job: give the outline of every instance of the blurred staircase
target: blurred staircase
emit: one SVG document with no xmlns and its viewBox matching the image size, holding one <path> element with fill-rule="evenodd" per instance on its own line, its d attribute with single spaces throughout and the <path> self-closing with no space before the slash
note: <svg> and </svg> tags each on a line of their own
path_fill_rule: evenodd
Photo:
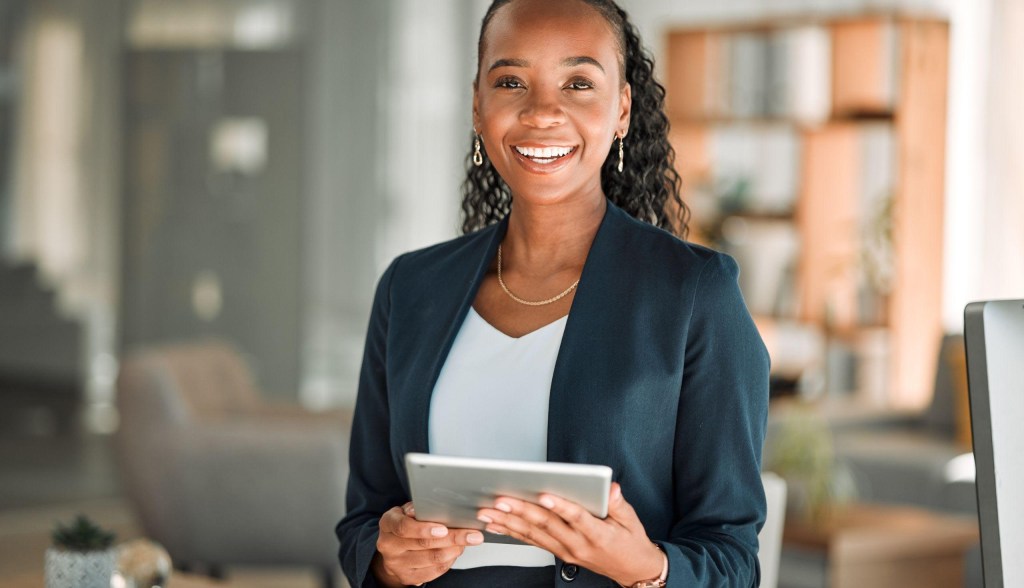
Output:
<svg viewBox="0 0 1024 588">
<path fill-rule="evenodd" d="M 0 434 L 49 434 L 73 431 L 76 427 L 82 387 L 81 348 L 82 329 L 78 323 L 61 317 L 56 308 L 55 293 L 41 286 L 35 266 L 30 264 L 10 265 L 0 261 Z"/>
</svg>

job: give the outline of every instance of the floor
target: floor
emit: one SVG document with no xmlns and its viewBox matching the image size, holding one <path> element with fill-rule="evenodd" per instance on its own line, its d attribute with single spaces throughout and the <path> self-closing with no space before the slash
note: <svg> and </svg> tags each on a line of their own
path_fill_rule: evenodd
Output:
<svg viewBox="0 0 1024 588">
<path fill-rule="evenodd" d="M 50 545 L 50 533 L 57 521 L 68 521 L 81 513 L 115 532 L 119 541 L 140 537 L 141 533 L 130 506 L 121 494 L 111 437 L 7 427 L 0 429 L 0 586 L 5 584 L 4 579 L 42 572 L 45 549 Z M 228 569 L 225 587 L 268 588 L 316 588 L 319 584 L 315 574 L 306 570 L 274 569 Z"/>
</svg>

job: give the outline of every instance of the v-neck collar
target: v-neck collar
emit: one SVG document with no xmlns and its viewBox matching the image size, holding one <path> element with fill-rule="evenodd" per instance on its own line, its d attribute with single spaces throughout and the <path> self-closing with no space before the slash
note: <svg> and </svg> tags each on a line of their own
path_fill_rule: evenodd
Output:
<svg viewBox="0 0 1024 588">
<path fill-rule="evenodd" d="M 475 310 L 471 304 L 469 312 L 475 317 L 478 322 L 482 323 L 483 327 L 503 339 L 512 342 L 517 342 L 527 340 L 531 338 L 536 334 L 538 335 L 550 330 L 557 325 L 567 320 L 568 314 L 560 317 L 548 323 L 517 337 L 509 335 L 494 326 Z"/>
<path fill-rule="evenodd" d="M 571 421 L 577 417 L 568 414 L 576 409 L 576 403 L 596 384 L 587 366 L 602 357 L 612 362 L 619 335 L 607 318 L 620 313 L 625 290 L 621 278 L 630 273 L 630 264 L 634 263 L 624 242 L 635 220 L 611 201 L 607 201 L 606 209 L 588 253 L 566 321 L 552 379 L 548 431 L 548 459 L 552 461 L 580 461 L 585 457 L 574 450 L 571 430 L 559 423 L 563 414 Z M 431 299 L 431 320 L 424 324 L 415 365 L 411 366 L 406 383 L 420 391 L 405 397 L 408 404 L 400 411 L 414 420 L 404 422 L 415 427 L 408 438 L 410 444 L 404 451 L 429 452 L 428 426 L 430 400 L 440 372 L 508 228 L 508 215 L 500 221 L 484 229 L 452 253 L 444 287 Z"/>
</svg>

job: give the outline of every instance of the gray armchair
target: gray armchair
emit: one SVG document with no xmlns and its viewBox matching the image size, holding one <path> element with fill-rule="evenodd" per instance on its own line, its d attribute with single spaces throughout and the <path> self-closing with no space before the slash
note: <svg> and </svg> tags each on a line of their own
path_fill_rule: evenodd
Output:
<svg viewBox="0 0 1024 588">
<path fill-rule="evenodd" d="M 352 414 L 346 410 L 317 413 L 263 403 L 241 356 L 226 343 L 212 341 L 155 348 L 126 357 L 118 382 L 118 405 L 122 419 L 116 445 L 125 491 L 136 509 L 145 535 L 165 546 L 178 567 L 200 566 L 214 572 L 230 565 L 313 566 L 319 569 L 330 586 L 337 571 L 336 540 L 332 528 L 344 513 L 344 495 L 348 472 L 348 442 Z"/>
</svg>

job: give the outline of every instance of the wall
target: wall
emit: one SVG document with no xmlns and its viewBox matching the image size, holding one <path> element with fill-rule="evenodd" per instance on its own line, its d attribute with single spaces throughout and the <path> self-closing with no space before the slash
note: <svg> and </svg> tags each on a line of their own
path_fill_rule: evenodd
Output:
<svg viewBox="0 0 1024 588">
<path fill-rule="evenodd" d="M 1024 6 L 1014 0 L 979 0 L 969 3 L 954 3 L 951 14 L 953 45 L 950 96 L 950 124 L 946 236 L 944 252 L 946 262 L 944 319 L 949 331 L 962 331 L 964 306 L 970 301 L 1005 298 L 1024 298 L 1024 270 L 1013 270 L 1024 266 L 1024 234 L 1018 228 L 1024 224 L 1024 196 L 1021 192 L 1021 157 L 1024 152 L 1024 122 L 1019 113 L 1019 97 L 1024 88 L 1019 65 L 1024 53 L 1021 43 L 1021 11 Z"/>
<path fill-rule="evenodd" d="M 37 263 L 46 282 L 57 291 L 61 313 L 85 325 L 83 368 L 86 400 L 90 407 L 86 417 L 95 429 L 108 430 L 117 425 L 112 409 L 119 277 L 119 163 L 120 50 L 123 3 L 119 0 L 78 0 L 63 2 L 45 0 L 30 3 L 25 26 L 19 33 L 20 55 L 23 76 L 13 169 L 14 180 L 9 209 L 10 232 L 4 245 L 4 256 L 19 261 L 25 260 Z M 48 76 L 30 76 L 31 69 L 45 66 Z M 53 65 L 64 68 L 63 72 L 53 71 Z"/>
<path fill-rule="evenodd" d="M 376 170 L 384 149 L 381 98 L 386 80 L 388 37 L 380 31 L 387 31 L 391 12 L 389 2 L 340 2 L 320 0 L 315 5 L 311 33 L 309 91 L 305 124 L 310 146 L 306 169 L 308 191 L 304 219 L 304 250 L 305 284 L 300 399 L 311 406 L 352 403 L 366 319 L 376 277 L 375 249 L 378 222 L 386 212 L 380 196 L 381 175 Z"/>
<path fill-rule="evenodd" d="M 474 63 L 475 24 L 481 7 L 472 0 L 391 0 L 387 2 L 339 2 L 320 0 L 316 27 L 309 123 L 312 148 L 308 171 L 310 182 L 306 219 L 306 308 L 301 399 L 309 406 L 353 405 L 369 309 L 378 276 L 397 254 L 458 236 L 459 189 L 470 130 L 470 85 Z"/>
</svg>

